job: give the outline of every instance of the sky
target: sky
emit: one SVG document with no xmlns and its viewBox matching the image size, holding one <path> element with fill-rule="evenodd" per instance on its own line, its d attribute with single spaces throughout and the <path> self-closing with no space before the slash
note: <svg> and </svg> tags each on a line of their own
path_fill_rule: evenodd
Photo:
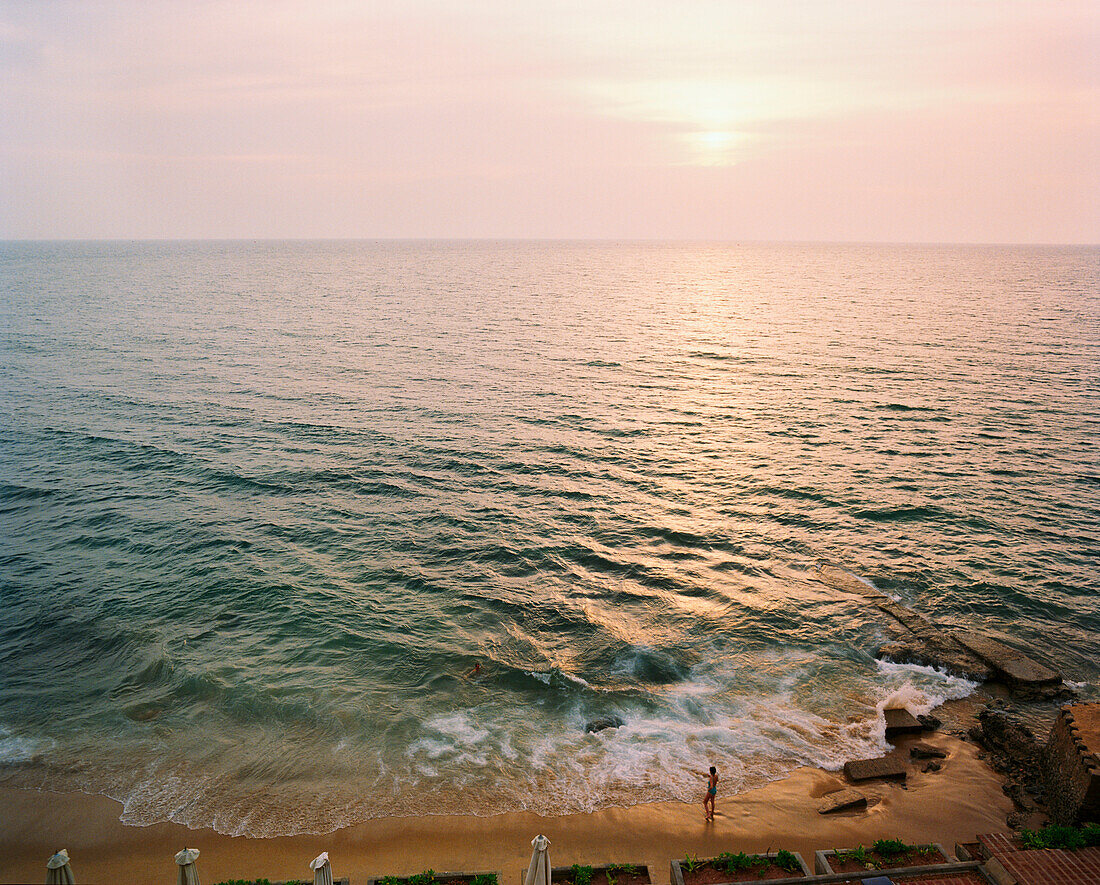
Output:
<svg viewBox="0 0 1100 885">
<path fill-rule="evenodd" d="M 1036 243 L 1100 243 L 1100 3 L 1071 0 L 922 0 L 605 2 L 397 0 L 374 2 L 0 0 L 0 238 L 564 238 Z"/>
</svg>

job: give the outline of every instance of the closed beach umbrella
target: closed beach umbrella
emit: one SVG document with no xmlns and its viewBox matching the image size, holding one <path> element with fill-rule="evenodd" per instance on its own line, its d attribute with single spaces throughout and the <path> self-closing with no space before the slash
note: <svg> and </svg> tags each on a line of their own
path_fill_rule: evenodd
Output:
<svg viewBox="0 0 1100 885">
<path fill-rule="evenodd" d="M 177 885 L 200 885 L 198 873 L 195 863 L 200 853 L 197 849 L 185 848 L 174 856 L 178 867 Z"/>
<path fill-rule="evenodd" d="M 323 852 L 316 858 L 310 862 L 310 868 L 314 870 L 314 885 L 333 885 L 333 880 L 330 862 L 327 852 Z"/>
<path fill-rule="evenodd" d="M 61 849 L 48 860 L 47 865 L 46 885 L 72 885 L 75 881 L 70 865 L 67 849 Z"/>
<path fill-rule="evenodd" d="M 551 871 L 548 850 L 551 841 L 542 835 L 537 835 L 531 843 L 534 849 L 524 885 L 550 885 Z"/>
</svg>

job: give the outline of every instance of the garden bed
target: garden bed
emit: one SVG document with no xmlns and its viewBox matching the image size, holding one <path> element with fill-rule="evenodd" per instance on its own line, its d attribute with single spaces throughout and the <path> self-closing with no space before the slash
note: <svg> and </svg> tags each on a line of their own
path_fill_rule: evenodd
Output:
<svg viewBox="0 0 1100 885">
<path fill-rule="evenodd" d="M 215 885 L 313 885 L 313 879 L 296 879 L 271 881 L 267 878 L 260 878 L 258 879 L 235 879 L 218 881 Z M 333 885 L 349 885 L 349 878 L 345 878 L 333 879 Z"/>
<path fill-rule="evenodd" d="M 763 881 L 776 882 L 795 882 L 810 876 L 811 872 L 799 853 L 784 851 L 764 854 L 724 853 L 714 858 L 699 859 L 691 857 L 671 863 L 671 885 L 739 885 Z"/>
<path fill-rule="evenodd" d="M 645 864 L 624 864 L 610 864 L 598 866 L 578 865 L 567 867 L 553 868 L 551 872 L 551 885 L 650 885 L 651 880 L 648 868 Z"/>
<path fill-rule="evenodd" d="M 405 877 L 391 876 L 378 877 L 368 879 L 368 885 L 499 885 L 500 875 L 494 871 L 468 872 L 446 872 L 438 873 L 430 869 L 420 873 Z"/>
<path fill-rule="evenodd" d="M 862 873 L 867 871 L 918 868 L 955 863 L 947 852 L 940 844 L 908 845 L 898 840 L 878 840 L 868 849 L 861 845 L 853 849 L 818 851 L 815 855 L 815 866 L 818 873 Z"/>
</svg>

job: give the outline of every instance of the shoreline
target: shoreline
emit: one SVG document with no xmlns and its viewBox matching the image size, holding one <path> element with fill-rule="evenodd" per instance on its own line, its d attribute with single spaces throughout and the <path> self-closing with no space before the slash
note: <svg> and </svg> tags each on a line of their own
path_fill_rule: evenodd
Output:
<svg viewBox="0 0 1100 885">
<path fill-rule="evenodd" d="M 184 847 L 200 848 L 199 872 L 206 883 L 238 878 L 307 879 L 309 861 L 322 851 L 329 851 L 335 875 L 363 885 L 370 876 L 411 874 L 430 867 L 436 870 L 493 870 L 502 874 L 501 885 L 514 885 L 530 857 L 530 841 L 538 832 L 550 837 L 552 864 L 627 862 L 648 864 L 654 885 L 669 883 L 669 861 L 692 853 L 704 858 L 725 851 L 795 850 L 810 858 L 814 849 L 851 847 L 881 838 L 898 837 L 911 842 L 942 842 L 950 851 L 955 841 L 972 839 L 977 833 L 1004 831 L 1013 803 L 1002 791 L 1003 779 L 979 758 L 980 748 L 941 731 L 918 738 L 948 751 L 942 771 L 926 773 L 912 766 L 906 783 L 876 782 L 856 787 L 872 801 L 867 809 L 820 816 L 816 809 L 821 795 L 850 785 L 841 773 L 801 767 L 783 779 L 734 796 L 718 796 L 716 822 L 703 822 L 702 785 L 698 804 L 664 802 L 550 818 L 523 811 L 491 816 L 431 815 L 374 819 L 326 834 L 259 838 L 221 835 L 210 829 L 193 830 L 171 822 L 136 828 L 119 822 L 121 804 L 107 797 L 0 788 L 4 822 L 0 827 L 0 882 L 37 881 L 44 877 L 45 862 L 56 849 L 68 847 L 77 881 L 164 882 L 174 875 L 173 854 Z M 892 753 L 906 759 L 914 738 L 899 738 Z"/>
</svg>

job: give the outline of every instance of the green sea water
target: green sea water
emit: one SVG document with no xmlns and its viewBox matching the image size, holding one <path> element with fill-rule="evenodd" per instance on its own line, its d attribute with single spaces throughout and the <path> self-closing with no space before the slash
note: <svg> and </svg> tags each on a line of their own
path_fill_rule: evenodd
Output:
<svg viewBox="0 0 1100 885">
<path fill-rule="evenodd" d="M 660 799 L 698 799 L 699 771 L 717 764 L 726 790 L 748 789 L 804 764 L 832 767 L 883 747 L 881 705 L 893 695 L 923 709 L 974 691 L 974 683 L 928 669 L 875 661 L 886 623 L 855 598 L 817 580 L 816 563 L 835 562 L 946 626 L 982 630 L 1054 664 L 1089 698 L 1100 675 L 1100 250 L 1093 248 L 458 242 L 0 243 L 0 783 L 113 795 L 135 825 L 167 820 L 249 835 L 326 831 L 364 818 L 418 812 L 491 813 L 514 808 L 553 814 Z M 624 725 L 590 734 L 585 724 L 611 715 Z"/>
</svg>

